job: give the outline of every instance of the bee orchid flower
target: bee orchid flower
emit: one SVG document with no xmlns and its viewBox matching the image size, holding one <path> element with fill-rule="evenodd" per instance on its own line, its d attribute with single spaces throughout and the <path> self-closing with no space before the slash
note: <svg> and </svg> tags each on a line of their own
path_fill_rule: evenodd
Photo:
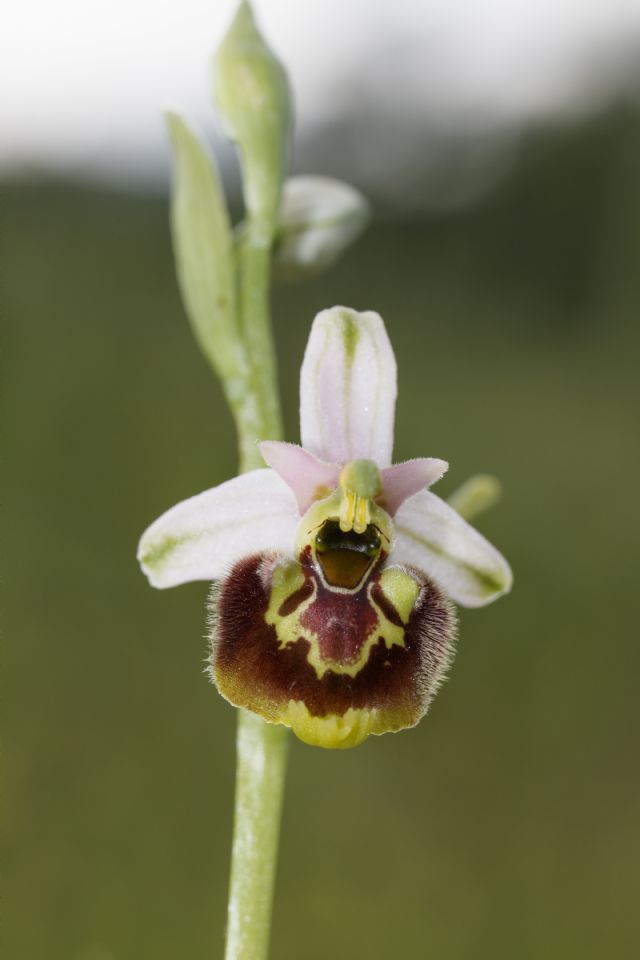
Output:
<svg viewBox="0 0 640 960">
<path fill-rule="evenodd" d="M 391 466 L 396 391 L 396 362 L 381 316 L 338 307 L 320 313 L 314 321 L 300 374 L 300 445 L 269 441 L 259 446 L 268 468 L 250 471 L 176 505 L 152 524 L 141 539 L 138 558 L 153 587 L 166 588 L 197 580 L 214 581 L 210 597 L 211 675 L 220 693 L 231 703 L 257 713 L 268 722 L 288 725 L 305 742 L 325 747 L 352 747 L 367 737 L 414 726 L 426 712 L 452 658 L 456 625 L 453 603 L 474 608 L 489 603 L 510 589 L 512 574 L 504 557 L 451 507 L 428 489 L 447 471 L 446 461 L 426 457 Z"/>
</svg>

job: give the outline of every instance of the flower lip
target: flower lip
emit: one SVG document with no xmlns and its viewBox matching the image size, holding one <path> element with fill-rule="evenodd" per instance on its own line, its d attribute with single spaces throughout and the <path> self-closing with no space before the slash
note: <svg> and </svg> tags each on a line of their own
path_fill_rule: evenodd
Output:
<svg viewBox="0 0 640 960">
<path fill-rule="evenodd" d="M 222 695 L 236 705 L 252 710 L 268 721 L 287 724 L 304 742 L 328 748 L 354 747 L 371 734 L 380 734 L 413 726 L 423 717 L 452 657 L 456 615 L 437 585 L 420 572 L 396 567 L 375 569 L 367 587 L 356 592 L 325 588 L 317 571 L 287 560 L 258 554 L 238 563 L 229 577 L 212 592 L 211 673 Z"/>
</svg>

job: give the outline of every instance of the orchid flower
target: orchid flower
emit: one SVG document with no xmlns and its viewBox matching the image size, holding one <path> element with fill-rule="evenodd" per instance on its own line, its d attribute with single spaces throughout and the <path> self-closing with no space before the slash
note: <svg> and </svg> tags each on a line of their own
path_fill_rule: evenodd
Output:
<svg viewBox="0 0 640 960">
<path fill-rule="evenodd" d="M 456 624 L 453 603 L 477 608 L 509 591 L 513 577 L 504 557 L 450 506 L 427 489 L 444 475 L 449 464 L 437 458 L 419 458 L 391 466 L 396 390 L 396 362 L 381 316 L 338 307 L 319 313 L 313 324 L 300 375 L 300 446 L 282 442 L 262 442 L 259 448 L 268 467 L 248 472 L 176 505 L 152 524 L 141 538 L 138 558 L 153 587 L 166 588 L 197 580 L 214 581 L 209 603 L 211 636 L 210 673 L 221 694 L 235 705 L 292 728 L 302 741 L 325 747 L 353 747 L 368 736 L 414 726 L 426 712 L 452 658 Z"/>
</svg>

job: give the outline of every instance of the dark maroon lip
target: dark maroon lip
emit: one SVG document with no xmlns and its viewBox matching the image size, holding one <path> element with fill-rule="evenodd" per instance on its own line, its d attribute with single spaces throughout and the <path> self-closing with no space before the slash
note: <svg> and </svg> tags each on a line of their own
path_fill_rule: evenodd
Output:
<svg viewBox="0 0 640 960">
<path fill-rule="evenodd" d="M 318 638 L 318 652 L 327 669 L 320 676 L 309 661 L 310 641 L 302 636 L 282 647 L 275 629 L 265 618 L 269 602 L 271 572 L 285 558 L 259 554 L 240 561 L 212 596 L 212 674 L 221 693 L 235 705 L 245 707 L 277 722 L 290 701 L 301 701 L 312 717 L 343 716 L 350 708 L 379 711 L 379 732 L 415 725 L 423 715 L 451 657 L 455 622 L 452 606 L 438 587 L 419 571 L 410 571 L 422 588 L 406 626 L 379 584 L 384 561 L 377 561 L 358 589 L 352 592 L 336 591 L 324 584 L 307 547 L 300 560 L 305 582 L 282 604 L 278 615 L 288 616 L 300 608 L 305 627 Z M 375 637 L 378 621 L 376 606 L 382 609 L 386 618 L 404 629 L 404 643 L 388 648 L 382 636 Z M 355 673 L 339 670 L 359 661 L 365 643 L 371 643 L 367 658 Z"/>
</svg>

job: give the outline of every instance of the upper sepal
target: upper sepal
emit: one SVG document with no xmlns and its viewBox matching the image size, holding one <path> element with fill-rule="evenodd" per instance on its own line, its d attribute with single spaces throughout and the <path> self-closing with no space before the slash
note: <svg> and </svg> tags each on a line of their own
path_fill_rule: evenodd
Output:
<svg viewBox="0 0 640 960">
<path fill-rule="evenodd" d="M 381 317 L 373 311 L 359 312 L 343 307 L 335 307 L 318 314 L 314 321 L 302 364 L 300 386 L 300 413 L 302 446 L 324 462 L 344 464 L 354 460 L 373 460 L 381 469 L 390 465 L 392 455 L 395 403 L 397 390 L 395 357 Z"/>
</svg>

